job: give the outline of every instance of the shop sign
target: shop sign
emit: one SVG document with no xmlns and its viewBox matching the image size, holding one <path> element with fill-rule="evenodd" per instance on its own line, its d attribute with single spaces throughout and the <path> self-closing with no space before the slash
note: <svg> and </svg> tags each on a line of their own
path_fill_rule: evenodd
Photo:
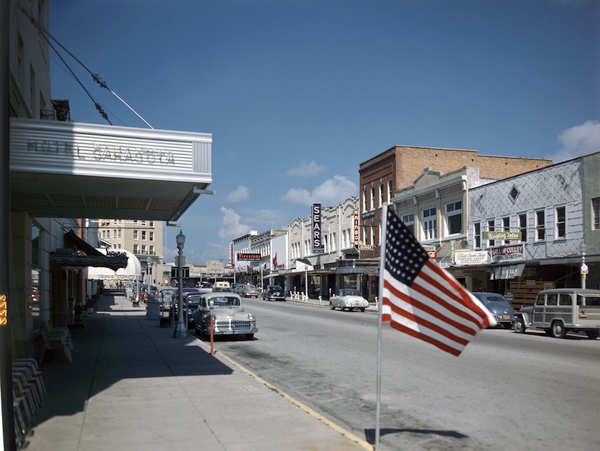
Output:
<svg viewBox="0 0 600 451">
<path fill-rule="evenodd" d="M 252 261 L 261 260 L 261 254 L 259 253 L 238 253 L 237 256 L 237 260 L 240 261 Z"/>
<path fill-rule="evenodd" d="M 321 204 L 312 204 L 312 250 L 313 254 L 324 253 L 324 247 L 322 239 L 321 216 Z"/>
<path fill-rule="evenodd" d="M 454 255 L 455 257 L 455 264 L 458 266 L 481 265 L 486 265 L 489 261 L 488 251 L 456 251 Z"/>
<path fill-rule="evenodd" d="M 508 246 L 491 248 L 491 261 L 495 263 L 496 262 L 511 260 L 523 260 L 523 244 L 519 244 L 515 245 Z"/>
<path fill-rule="evenodd" d="M 485 240 L 521 240 L 521 232 L 496 231 L 482 231 L 482 238 Z"/>
<path fill-rule="evenodd" d="M 359 214 L 358 209 L 354 209 L 354 247 L 358 249 L 359 243 Z"/>
<path fill-rule="evenodd" d="M 436 260 L 437 258 L 437 251 L 435 250 L 426 250 L 427 253 L 430 259 Z"/>
</svg>

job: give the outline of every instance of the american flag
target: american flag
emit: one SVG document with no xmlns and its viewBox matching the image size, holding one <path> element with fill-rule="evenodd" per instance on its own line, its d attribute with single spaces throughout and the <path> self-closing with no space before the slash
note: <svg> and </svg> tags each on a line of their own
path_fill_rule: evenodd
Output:
<svg viewBox="0 0 600 451">
<path fill-rule="evenodd" d="M 391 327 L 407 334 L 425 341 L 457 357 L 481 328 L 497 325 L 493 315 L 448 272 L 432 261 L 408 228 L 402 222 L 389 206 L 383 224 L 384 240 L 380 274 L 382 278 L 382 321 L 391 322 Z"/>
</svg>

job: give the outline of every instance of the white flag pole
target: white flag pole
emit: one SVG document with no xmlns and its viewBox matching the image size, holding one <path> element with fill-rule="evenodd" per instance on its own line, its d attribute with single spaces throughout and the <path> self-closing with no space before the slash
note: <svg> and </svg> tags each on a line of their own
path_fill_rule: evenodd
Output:
<svg viewBox="0 0 600 451">
<path fill-rule="evenodd" d="M 383 279 L 385 264 L 386 231 L 387 223 L 387 208 L 382 208 L 381 223 L 381 241 L 380 265 L 379 272 L 379 310 L 377 350 L 377 370 L 376 393 L 376 420 L 375 443 L 375 451 L 379 451 L 380 427 L 380 414 L 381 392 L 381 354 L 382 332 L 382 316 L 383 294 Z"/>
</svg>

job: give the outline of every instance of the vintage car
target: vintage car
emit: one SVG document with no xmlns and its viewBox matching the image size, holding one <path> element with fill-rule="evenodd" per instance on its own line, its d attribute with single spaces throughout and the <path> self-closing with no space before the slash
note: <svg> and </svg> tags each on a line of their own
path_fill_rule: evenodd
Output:
<svg viewBox="0 0 600 451">
<path fill-rule="evenodd" d="M 564 338 L 568 331 L 582 331 L 591 339 L 596 339 L 600 333 L 600 290 L 573 288 L 555 289 L 539 291 L 533 306 L 524 307 L 516 313 L 514 325 L 515 332 L 524 333 L 527 328 L 543 328 L 546 334 L 558 338 Z"/>
<path fill-rule="evenodd" d="M 170 315 L 174 320 L 178 320 L 178 298 L 179 292 L 176 287 L 172 294 L 172 297 L 170 311 Z M 182 297 L 184 308 L 185 308 L 187 302 L 185 297 L 190 294 L 198 294 L 199 290 L 195 288 L 182 288 Z"/>
<path fill-rule="evenodd" d="M 229 292 L 231 291 L 231 287 L 229 282 L 223 281 L 219 281 L 214 284 L 213 283 L 212 290 L 214 292 Z"/>
<path fill-rule="evenodd" d="M 340 289 L 338 295 L 339 296 L 333 296 L 330 300 L 330 307 L 332 311 L 337 307 L 339 307 L 341 311 L 347 309 L 351 311 L 354 309 L 360 309 L 363 313 L 369 305 L 368 301 L 361 296 L 358 290 L 350 289 Z"/>
<path fill-rule="evenodd" d="M 258 296 L 258 291 L 255 285 L 245 284 L 240 289 L 238 293 L 243 297 L 252 297 L 257 298 Z"/>
<path fill-rule="evenodd" d="M 213 335 L 240 335 L 249 340 L 253 339 L 254 335 L 259 330 L 256 326 L 256 319 L 254 315 L 245 311 L 243 305 L 242 300 L 239 295 L 229 292 L 215 292 L 211 293 L 204 293 L 200 295 L 198 307 L 193 315 L 196 333 L 199 336 L 211 334 L 211 315 L 212 317 Z"/>
<path fill-rule="evenodd" d="M 263 290 L 262 296 L 263 300 L 267 300 L 269 301 L 273 300 L 278 301 L 278 300 L 285 301 L 285 297 L 284 292 L 281 286 L 277 285 L 268 285 L 264 291 Z"/>
<path fill-rule="evenodd" d="M 494 315 L 499 325 L 500 325 L 507 329 L 511 329 L 513 325 L 514 319 L 515 311 L 508 301 L 500 294 L 488 292 L 473 292 L 472 294 Z"/>
</svg>

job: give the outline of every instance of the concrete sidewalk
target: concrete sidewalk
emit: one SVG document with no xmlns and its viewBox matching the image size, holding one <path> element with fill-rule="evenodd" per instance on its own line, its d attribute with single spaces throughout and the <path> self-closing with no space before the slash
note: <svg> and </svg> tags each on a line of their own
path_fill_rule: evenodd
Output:
<svg viewBox="0 0 600 451">
<path fill-rule="evenodd" d="M 100 300 L 99 311 L 82 319 L 87 327 L 72 329 L 74 365 L 70 365 L 60 353 L 48 353 L 41 369 L 48 393 L 45 403 L 35 417 L 32 431 L 27 438 L 27 450 L 95 451 L 196 449 L 213 450 L 347 450 L 372 449 L 367 443 L 330 423 L 241 368 L 220 353 L 210 356 L 210 344 L 198 340 L 192 332 L 186 339 L 175 339 L 171 328 L 160 328 L 158 320 L 147 320 L 144 307 L 135 307 L 119 292 L 109 293 Z"/>
</svg>

